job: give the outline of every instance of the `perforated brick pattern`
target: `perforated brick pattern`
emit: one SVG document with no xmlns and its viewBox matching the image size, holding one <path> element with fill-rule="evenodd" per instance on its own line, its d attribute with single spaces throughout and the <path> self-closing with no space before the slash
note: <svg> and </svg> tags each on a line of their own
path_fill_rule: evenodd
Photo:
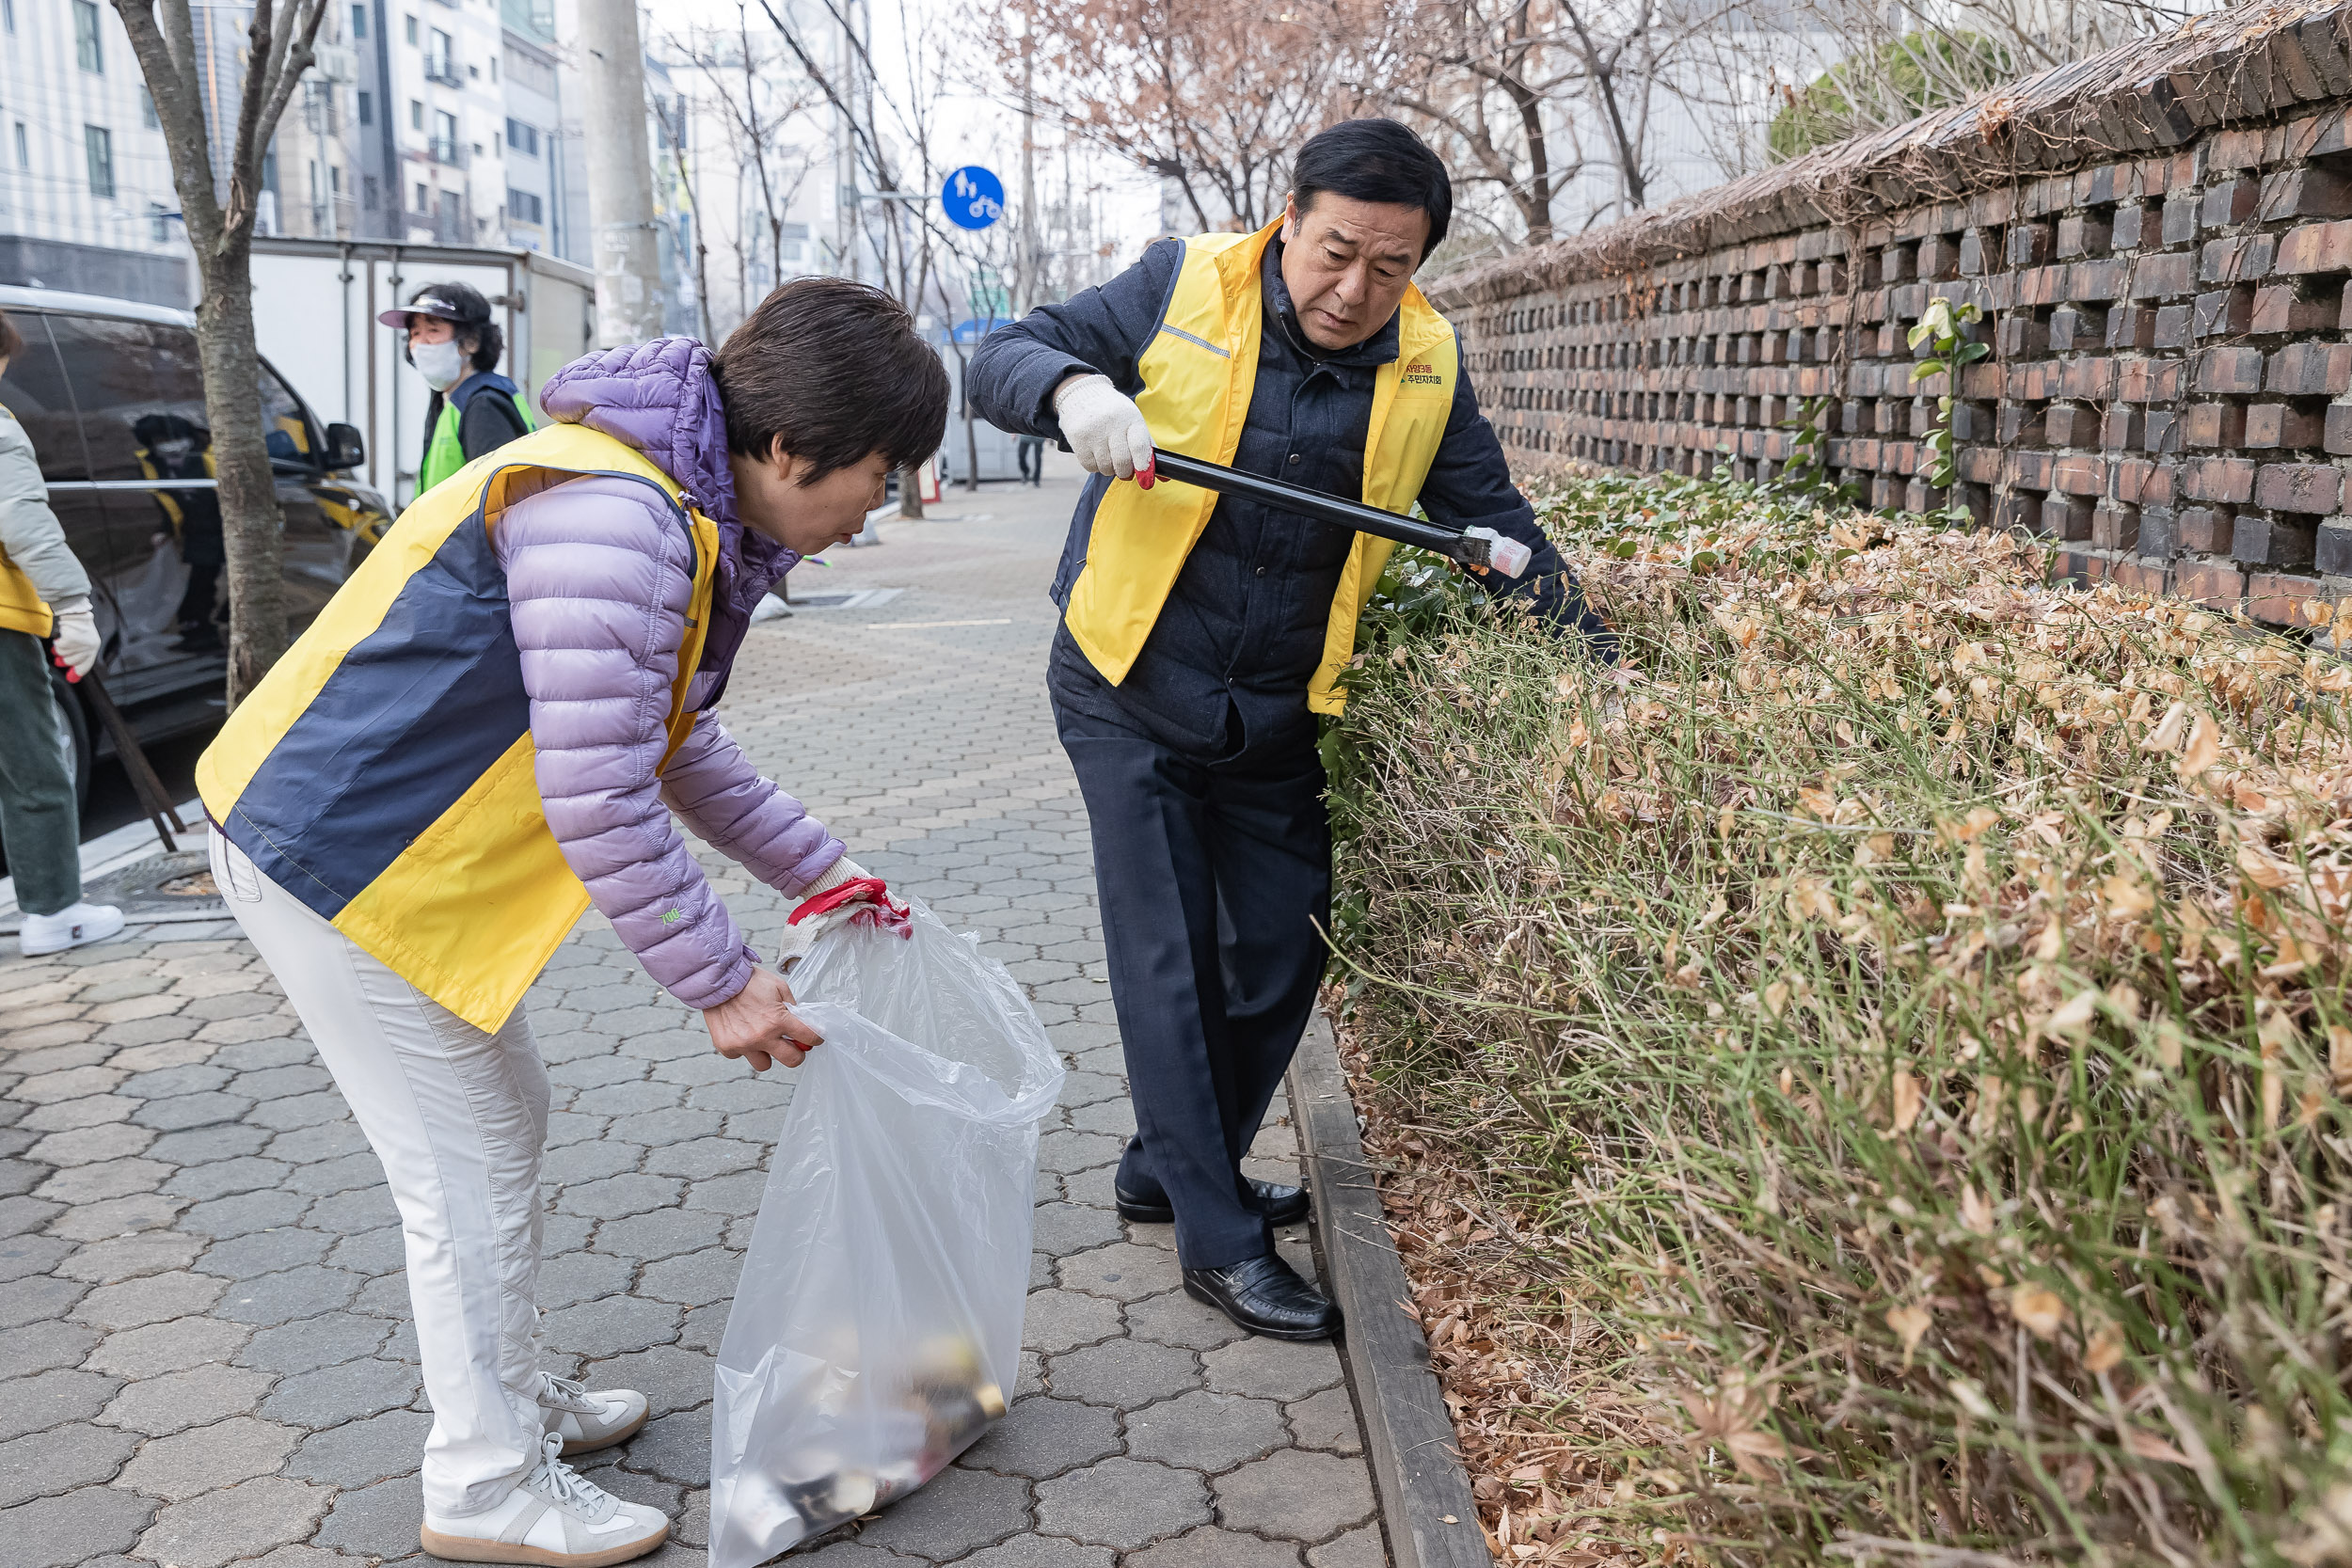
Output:
<svg viewBox="0 0 2352 1568">
<path fill-rule="evenodd" d="M 2351 404 L 2352 120 L 2344 7 L 2315 8 L 2216 43 L 2201 75 L 2156 72 L 2180 114 L 2154 131 L 2075 140 L 2071 166 L 2038 168 L 2020 151 L 2006 170 L 1963 160 L 1953 114 L 1918 123 L 1954 147 L 1953 194 L 1888 210 L 1860 202 L 1876 173 L 1897 193 L 1932 185 L 1899 133 L 1821 156 L 1814 176 L 1872 216 L 1840 224 L 1801 188 L 1794 164 L 1616 230 L 1494 265 L 1432 292 L 1462 327 L 1470 370 L 1506 448 L 1523 469 L 1567 458 L 1652 471 L 1771 478 L 1797 454 L 1795 421 L 1810 409 L 1822 422 L 1826 466 L 1867 505 L 1922 511 L 1958 502 L 1982 523 L 2021 528 L 2056 543 L 2061 570 L 2083 582 L 2112 579 L 2295 625 L 2303 600 L 2352 587 Z M 1963 372 L 1915 383 L 1907 330 L 1936 296 L 1979 305 L 1991 356 Z M 2154 99 L 2145 54 L 2069 70 L 2075 123 Z M 1949 496 L 1926 485 L 1924 438 L 1945 391 L 1957 395 L 1958 483 Z M 2136 140 L 2145 155 L 2114 159 Z"/>
</svg>

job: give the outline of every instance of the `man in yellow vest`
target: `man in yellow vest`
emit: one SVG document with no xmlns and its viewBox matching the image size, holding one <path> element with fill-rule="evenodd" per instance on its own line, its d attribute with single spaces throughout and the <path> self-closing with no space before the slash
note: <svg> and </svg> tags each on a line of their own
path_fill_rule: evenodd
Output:
<svg viewBox="0 0 2352 1568">
<path fill-rule="evenodd" d="M 1292 1340 L 1327 1338 L 1340 1324 L 1337 1309 L 1276 1255 L 1271 1229 L 1305 1216 L 1303 1192 L 1245 1178 L 1240 1166 L 1309 1017 L 1323 962 L 1331 876 L 1315 715 L 1340 712 L 1358 617 L 1388 559 L 1387 542 L 1184 484 L 1152 483 L 1154 445 L 1401 513 L 1416 504 L 1449 525 L 1490 527 L 1534 548 L 1531 571 L 1510 585 L 1551 622 L 1598 630 L 1510 480 L 1500 446 L 1471 395 L 1454 330 L 1411 283 L 1450 221 L 1451 184 L 1439 159 L 1401 123 L 1365 119 L 1328 128 L 1300 149 L 1283 218 L 1256 232 L 1159 242 L 1123 275 L 989 336 L 970 366 L 976 405 L 1004 429 L 1063 436 L 1090 474 L 1051 594 L 1065 612 L 1049 657 L 1048 691 L 1089 813 L 1106 953 L 1137 1126 L 1114 1183 L 1123 1218 L 1173 1223 L 1186 1290 L 1251 1332 Z"/>
</svg>

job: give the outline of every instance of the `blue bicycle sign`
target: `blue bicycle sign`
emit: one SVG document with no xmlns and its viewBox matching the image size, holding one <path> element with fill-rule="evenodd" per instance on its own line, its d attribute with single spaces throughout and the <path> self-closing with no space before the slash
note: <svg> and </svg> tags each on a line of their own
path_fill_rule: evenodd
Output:
<svg viewBox="0 0 2352 1568">
<path fill-rule="evenodd" d="M 961 228 L 976 230 L 990 227 L 1004 216 L 1004 187 L 996 175 L 981 166 L 964 166 L 948 174 L 942 189 L 943 207 L 949 221 Z"/>
</svg>

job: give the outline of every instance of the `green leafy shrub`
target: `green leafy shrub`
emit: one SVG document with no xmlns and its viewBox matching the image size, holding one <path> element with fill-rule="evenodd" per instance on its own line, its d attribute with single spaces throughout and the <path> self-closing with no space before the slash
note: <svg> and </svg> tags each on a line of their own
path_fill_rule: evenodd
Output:
<svg viewBox="0 0 2352 1568">
<path fill-rule="evenodd" d="M 1950 33 L 1913 32 L 1830 68 L 1804 88 L 1792 91 L 1767 129 L 1768 149 L 1775 159 L 1786 160 L 1873 129 L 1891 126 L 1999 86 L 2018 74 L 2010 52 L 1981 33 L 1959 31 Z"/>
</svg>

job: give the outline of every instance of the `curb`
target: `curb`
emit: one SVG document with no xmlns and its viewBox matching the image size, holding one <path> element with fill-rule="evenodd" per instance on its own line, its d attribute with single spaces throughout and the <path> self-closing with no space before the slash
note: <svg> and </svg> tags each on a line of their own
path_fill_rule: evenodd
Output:
<svg viewBox="0 0 2352 1568">
<path fill-rule="evenodd" d="M 1310 1022 L 1288 1071 L 1288 1086 L 1326 1269 L 1345 1322 L 1341 1349 L 1361 1419 L 1393 1568 L 1491 1568 L 1492 1562 L 1447 1411 L 1420 1324 L 1399 1307 L 1411 1296 L 1361 1145 L 1355 1105 L 1339 1058 L 1329 1020 L 1319 1008 Z"/>
</svg>

